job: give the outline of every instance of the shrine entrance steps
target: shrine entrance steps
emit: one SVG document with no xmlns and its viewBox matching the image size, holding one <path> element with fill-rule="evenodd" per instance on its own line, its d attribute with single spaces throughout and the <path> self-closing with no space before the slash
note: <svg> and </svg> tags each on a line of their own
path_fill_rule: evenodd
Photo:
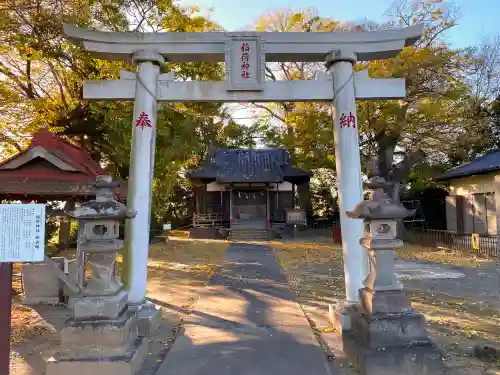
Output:
<svg viewBox="0 0 500 375">
<path fill-rule="evenodd" d="M 273 231 L 266 229 L 242 228 L 231 228 L 229 238 L 230 240 L 241 241 L 265 241 L 269 240 L 273 238 Z"/>
</svg>

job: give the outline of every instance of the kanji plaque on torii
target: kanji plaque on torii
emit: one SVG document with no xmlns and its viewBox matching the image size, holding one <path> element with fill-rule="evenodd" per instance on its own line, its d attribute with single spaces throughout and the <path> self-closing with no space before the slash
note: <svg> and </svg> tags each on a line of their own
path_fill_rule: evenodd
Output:
<svg viewBox="0 0 500 375">
<path fill-rule="evenodd" d="M 261 43 L 261 37 L 250 35 L 246 36 L 239 33 L 231 36 L 226 43 L 225 52 L 226 89 L 227 91 L 259 91 L 263 90 L 263 84 L 265 64 L 264 52 Z"/>
</svg>

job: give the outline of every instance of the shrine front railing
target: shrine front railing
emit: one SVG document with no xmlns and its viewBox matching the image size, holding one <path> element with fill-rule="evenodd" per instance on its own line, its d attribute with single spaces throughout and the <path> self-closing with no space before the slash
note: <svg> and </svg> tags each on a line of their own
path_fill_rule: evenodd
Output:
<svg viewBox="0 0 500 375">
<path fill-rule="evenodd" d="M 232 209 L 233 211 L 233 217 L 237 219 L 252 220 L 250 219 L 266 218 L 266 205 L 233 205 Z"/>
<path fill-rule="evenodd" d="M 196 214 L 193 214 L 193 227 L 206 227 L 221 226 L 223 222 L 223 215 L 218 213 L 200 213 Z"/>
<path fill-rule="evenodd" d="M 449 231 L 418 228 L 406 228 L 403 232 L 403 240 L 406 242 L 434 249 L 456 250 L 473 253 L 479 256 L 490 257 L 499 257 L 500 255 L 497 247 L 498 235 L 479 234 L 477 246 L 473 246 L 472 233 L 460 233 Z"/>
</svg>

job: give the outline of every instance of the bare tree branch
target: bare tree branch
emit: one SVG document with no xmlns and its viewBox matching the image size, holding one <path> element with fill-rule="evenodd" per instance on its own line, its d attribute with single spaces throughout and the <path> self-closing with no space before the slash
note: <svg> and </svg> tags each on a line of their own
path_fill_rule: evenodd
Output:
<svg viewBox="0 0 500 375">
<path fill-rule="evenodd" d="M 268 107 L 267 106 L 255 103 L 252 103 L 252 107 L 253 106 L 257 108 L 266 110 L 271 116 L 279 120 L 283 123 L 287 123 L 286 122 L 285 118 L 277 114 Z"/>
</svg>

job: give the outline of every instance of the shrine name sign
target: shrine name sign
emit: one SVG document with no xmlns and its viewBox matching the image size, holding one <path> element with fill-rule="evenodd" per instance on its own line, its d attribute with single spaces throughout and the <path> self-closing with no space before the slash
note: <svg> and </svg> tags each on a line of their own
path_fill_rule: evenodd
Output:
<svg viewBox="0 0 500 375">
<path fill-rule="evenodd" d="M 241 34 L 230 35 L 230 39 L 226 41 L 225 52 L 226 91 L 262 91 L 264 87 L 263 83 L 265 66 L 265 54 L 263 48 L 263 44 L 260 36 L 241 36 Z"/>
<path fill-rule="evenodd" d="M 45 204 L 0 204 L 0 263 L 5 262 L 40 262 L 44 260 L 45 228 Z"/>
</svg>

